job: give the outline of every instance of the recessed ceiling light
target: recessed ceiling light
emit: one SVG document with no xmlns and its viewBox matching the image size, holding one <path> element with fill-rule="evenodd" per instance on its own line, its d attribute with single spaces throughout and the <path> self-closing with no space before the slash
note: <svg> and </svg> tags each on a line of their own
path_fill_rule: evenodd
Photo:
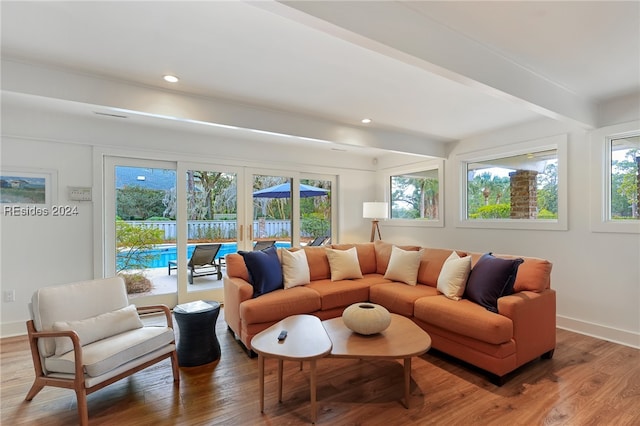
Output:
<svg viewBox="0 0 640 426">
<path fill-rule="evenodd" d="M 173 75 L 167 75 L 163 76 L 163 78 L 164 80 L 171 83 L 175 83 L 179 81 L 178 77 L 177 77 Z"/>
<path fill-rule="evenodd" d="M 372 122 L 373 121 L 369 118 L 365 118 L 360 121 L 364 124 L 368 124 Z"/>
</svg>

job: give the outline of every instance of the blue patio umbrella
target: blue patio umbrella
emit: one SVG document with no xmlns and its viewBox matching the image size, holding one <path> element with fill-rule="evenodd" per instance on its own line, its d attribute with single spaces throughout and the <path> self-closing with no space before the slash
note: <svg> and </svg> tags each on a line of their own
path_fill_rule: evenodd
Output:
<svg viewBox="0 0 640 426">
<path fill-rule="evenodd" d="M 253 198 L 287 198 L 291 196 L 291 183 L 289 182 L 259 190 L 253 193 Z M 328 190 L 304 184 L 300 184 L 300 197 L 304 198 L 327 195 L 329 191 Z"/>
</svg>

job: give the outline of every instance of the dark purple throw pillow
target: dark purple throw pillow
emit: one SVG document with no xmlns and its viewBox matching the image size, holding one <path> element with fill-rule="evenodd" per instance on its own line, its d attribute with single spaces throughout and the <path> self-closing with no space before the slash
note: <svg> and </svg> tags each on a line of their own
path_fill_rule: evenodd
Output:
<svg viewBox="0 0 640 426">
<path fill-rule="evenodd" d="M 239 251 L 238 253 L 243 256 L 248 272 L 250 282 L 254 289 L 253 297 L 257 297 L 278 289 L 283 288 L 283 278 L 281 264 L 277 254 L 277 248 L 274 246 L 262 250 L 256 251 Z"/>
<path fill-rule="evenodd" d="M 488 310 L 497 313 L 497 301 L 500 297 L 512 294 L 518 268 L 520 264 L 525 261 L 522 259 L 508 259 L 496 258 L 490 253 L 484 253 L 472 269 L 467 282 L 465 290 L 464 297 L 484 307 Z"/>
</svg>

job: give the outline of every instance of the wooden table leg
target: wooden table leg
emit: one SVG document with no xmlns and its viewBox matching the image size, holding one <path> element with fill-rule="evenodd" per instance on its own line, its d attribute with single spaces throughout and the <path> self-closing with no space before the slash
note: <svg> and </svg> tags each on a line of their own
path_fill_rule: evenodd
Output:
<svg viewBox="0 0 640 426">
<path fill-rule="evenodd" d="M 316 401 L 317 397 L 316 388 L 317 384 L 316 375 L 316 360 L 314 359 L 310 361 L 310 388 L 311 410 L 311 417 L 312 423 L 316 424 L 317 416 L 317 405 Z"/>
<path fill-rule="evenodd" d="M 283 384 L 283 360 L 279 358 L 278 363 L 278 402 L 282 402 Z"/>
<path fill-rule="evenodd" d="M 261 413 L 264 413 L 264 363 L 265 361 L 263 356 L 259 354 L 258 356 L 259 376 L 259 382 L 260 404 L 260 409 Z"/>
<path fill-rule="evenodd" d="M 405 401 L 405 407 L 409 410 L 410 402 L 410 394 L 411 372 L 411 358 L 404 358 L 404 369 Z"/>
</svg>

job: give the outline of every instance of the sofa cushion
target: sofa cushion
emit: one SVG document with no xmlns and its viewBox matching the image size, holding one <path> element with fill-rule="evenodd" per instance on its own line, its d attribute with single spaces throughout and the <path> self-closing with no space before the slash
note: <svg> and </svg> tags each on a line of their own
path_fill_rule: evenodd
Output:
<svg viewBox="0 0 640 426">
<path fill-rule="evenodd" d="M 355 279 L 353 280 L 341 280 L 337 281 L 327 280 L 320 280 L 312 282 L 305 287 L 315 291 L 319 294 L 321 301 L 321 308 L 323 311 L 335 308 L 348 306 L 354 303 L 368 301 L 370 284 L 364 279 Z"/>
<path fill-rule="evenodd" d="M 465 290 L 467 280 L 471 270 L 471 256 L 460 257 L 454 250 L 443 265 L 438 278 L 437 285 L 437 289 L 446 297 L 455 300 L 460 300 Z"/>
<path fill-rule="evenodd" d="M 53 331 L 73 330 L 79 335 L 80 343 L 83 346 L 108 337 L 127 331 L 143 327 L 142 323 L 137 312 L 135 305 L 129 305 L 121 309 L 82 320 L 72 321 L 58 321 L 54 322 L 52 327 Z M 70 337 L 55 337 L 55 355 L 61 355 L 74 349 Z"/>
<path fill-rule="evenodd" d="M 376 272 L 383 275 L 385 274 L 388 266 L 391 255 L 392 249 L 394 245 L 383 241 L 375 241 L 374 246 L 376 257 Z M 408 246 L 399 245 L 398 247 L 404 250 L 413 251 L 417 251 L 421 250 L 421 246 L 416 246 L 406 245 Z"/>
<path fill-rule="evenodd" d="M 337 281 L 346 279 L 363 278 L 360 268 L 357 255 L 357 251 L 355 247 L 353 247 L 347 250 L 339 250 L 326 248 L 327 257 L 329 262 L 331 273 L 331 281 Z"/>
<path fill-rule="evenodd" d="M 425 248 L 421 260 L 417 281 L 419 283 L 434 287 L 437 287 L 437 282 L 442 266 L 453 250 L 449 249 L 431 248 Z M 461 256 L 467 255 L 463 252 L 456 252 Z"/>
<path fill-rule="evenodd" d="M 550 288 L 550 277 L 552 269 L 552 263 L 544 259 L 531 257 L 523 257 L 524 261 L 518 268 L 516 278 L 513 289 L 514 292 L 525 291 L 523 290 L 538 292 L 538 293 Z M 498 257 L 511 258 L 516 258 L 511 256 L 500 256 Z"/>
<path fill-rule="evenodd" d="M 285 290 L 283 289 L 274 291 L 263 295 L 258 298 L 249 299 L 240 304 L 240 310 L 239 314 L 242 321 L 246 324 L 257 324 L 278 321 L 288 316 L 299 314 L 309 314 L 317 311 L 321 309 L 321 300 L 319 294 L 315 291 L 310 289 L 305 286 L 298 286 Z"/>
<path fill-rule="evenodd" d="M 115 335 L 111 337 L 96 341 L 83 347 L 83 360 L 85 372 L 92 377 L 96 377 L 106 373 L 132 360 L 150 353 L 171 343 L 175 338 L 173 329 L 166 327 L 159 327 L 147 326 Z M 48 371 L 73 374 L 75 370 L 74 351 L 58 356 L 52 356 L 45 359 L 45 366 Z"/>
<path fill-rule="evenodd" d="M 513 293 L 513 287 L 518 269 L 519 265 L 523 262 L 523 259 L 506 259 L 494 257 L 491 253 L 487 253 L 482 256 L 471 270 L 464 294 L 466 298 L 484 307 L 491 312 L 497 313 L 497 299 Z"/>
<path fill-rule="evenodd" d="M 387 269 L 385 273 L 384 277 L 390 280 L 402 282 L 409 285 L 416 285 L 417 281 L 417 276 L 422 254 L 422 250 L 418 251 L 412 251 L 404 250 L 398 247 L 392 247 L 392 251 Z"/>
<path fill-rule="evenodd" d="M 358 244 L 333 244 L 331 248 L 339 250 L 346 250 L 355 247 L 356 249 L 358 260 L 362 274 L 371 274 L 377 272 L 376 256 L 374 244 L 370 243 L 362 243 Z"/>
<path fill-rule="evenodd" d="M 323 279 L 329 279 L 331 276 L 331 271 L 325 247 L 319 246 L 314 246 L 310 247 L 304 247 L 309 267 L 311 281 Z"/>
<path fill-rule="evenodd" d="M 414 301 L 425 296 L 437 296 L 437 291 L 435 288 L 423 285 L 409 286 L 403 283 L 393 282 L 383 284 L 371 285 L 369 296 L 369 301 L 383 306 L 391 312 L 408 317 L 412 317 L 414 313 Z"/>
<path fill-rule="evenodd" d="M 254 289 L 253 297 L 257 297 L 283 287 L 283 279 L 282 270 L 276 247 L 272 246 L 263 250 L 253 251 L 240 251 L 238 252 L 244 259 L 249 275 L 249 281 L 252 285 Z"/>
<path fill-rule="evenodd" d="M 424 297 L 415 301 L 414 308 L 414 314 L 417 319 L 461 335 L 492 344 L 502 344 L 510 341 L 513 336 L 513 322 L 508 318 L 502 315 L 497 315 L 488 311 L 483 307 L 471 301 L 463 299 L 457 302 L 440 295 L 434 297 Z"/>
<path fill-rule="evenodd" d="M 283 273 L 284 288 L 286 289 L 300 285 L 308 284 L 310 281 L 310 277 L 309 266 L 307 262 L 306 252 L 302 250 L 293 251 L 283 250 L 281 252 L 282 269 Z"/>
<path fill-rule="evenodd" d="M 225 256 L 226 273 L 229 277 L 236 278 L 240 278 L 248 282 L 249 282 L 249 276 L 247 267 L 243 257 L 237 253 L 230 253 Z"/>
</svg>

